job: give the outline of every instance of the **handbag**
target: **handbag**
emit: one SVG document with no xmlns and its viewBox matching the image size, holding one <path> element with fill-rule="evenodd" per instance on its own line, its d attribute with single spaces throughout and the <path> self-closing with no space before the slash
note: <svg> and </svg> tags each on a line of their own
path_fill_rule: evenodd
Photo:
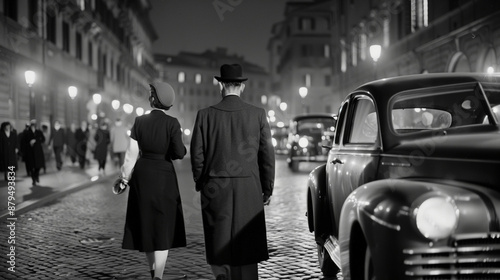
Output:
<svg viewBox="0 0 500 280">
<path fill-rule="evenodd" d="M 112 187 L 112 189 L 113 193 L 117 195 L 121 194 L 129 187 L 128 182 L 128 181 L 122 178 L 118 178 L 114 183 Z"/>
</svg>

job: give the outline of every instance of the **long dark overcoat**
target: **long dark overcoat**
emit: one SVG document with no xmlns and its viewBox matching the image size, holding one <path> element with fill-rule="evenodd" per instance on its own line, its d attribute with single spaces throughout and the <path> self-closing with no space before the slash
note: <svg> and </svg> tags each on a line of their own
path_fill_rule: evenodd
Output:
<svg viewBox="0 0 500 280">
<path fill-rule="evenodd" d="M 31 129 L 29 129 L 24 131 L 23 138 L 23 142 L 24 150 L 26 155 L 25 159 L 26 163 L 28 169 L 37 168 L 45 168 L 45 158 L 42 144 L 45 143 L 45 137 L 42 131 L 37 129 L 34 131 Z M 32 139 L 36 140 L 33 145 L 29 144 Z"/>
<path fill-rule="evenodd" d="M 13 171 L 17 171 L 17 156 L 16 149 L 18 146 L 18 139 L 17 134 L 14 130 L 10 134 L 8 138 L 4 130 L 0 131 L 0 171 L 12 171 L 7 168 L 12 167 L 16 169 Z"/>
<path fill-rule="evenodd" d="M 267 241 L 263 199 L 263 194 L 271 196 L 273 189 L 275 170 L 274 151 L 271 140 L 270 128 L 264 110 L 244 102 L 237 96 L 231 95 L 225 97 L 219 104 L 198 111 L 191 142 L 191 160 L 194 179 L 196 183 L 196 189 L 201 192 L 202 213 L 204 229 L 207 263 L 215 265 L 227 264 L 235 266 L 257 263 L 268 259 Z"/>
<path fill-rule="evenodd" d="M 108 148 L 110 141 L 110 134 L 108 130 L 106 129 L 99 128 L 96 133 L 94 137 L 96 144 L 94 155 L 95 159 L 98 160 L 105 160 L 107 157 L 108 152 Z"/>
</svg>

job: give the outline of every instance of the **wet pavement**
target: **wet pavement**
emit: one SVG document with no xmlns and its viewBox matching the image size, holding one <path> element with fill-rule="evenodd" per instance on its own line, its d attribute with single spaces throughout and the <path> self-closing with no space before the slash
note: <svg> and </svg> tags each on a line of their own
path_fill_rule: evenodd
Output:
<svg viewBox="0 0 500 280">
<path fill-rule="evenodd" d="M 116 176 L 103 177 L 83 188 L 58 197 L 44 205 L 26 212 L 2 218 L 2 230 L 0 235 L 1 263 L 2 279 L 150 279 L 147 263 L 144 254 L 134 251 L 121 249 L 127 194 L 115 195 L 111 193 L 111 185 Z M 277 160 L 277 175 L 274 194 L 270 206 L 266 206 L 266 215 L 270 256 L 269 260 L 259 264 L 259 279 L 323 279 L 317 264 L 316 251 L 313 234 L 308 231 L 305 214 L 306 208 L 306 196 L 305 183 L 309 172 L 315 165 L 303 165 L 299 173 L 290 173 L 283 158 Z M 176 164 L 186 225 L 187 239 L 187 247 L 170 250 L 164 279 L 214 279 L 205 260 L 203 234 L 198 194 L 194 190 L 189 163 L 186 159 Z"/>
</svg>

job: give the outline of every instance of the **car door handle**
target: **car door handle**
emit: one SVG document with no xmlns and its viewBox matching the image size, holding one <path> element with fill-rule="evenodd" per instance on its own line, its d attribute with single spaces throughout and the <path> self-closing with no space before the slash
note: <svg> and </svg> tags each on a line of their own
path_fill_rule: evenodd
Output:
<svg viewBox="0 0 500 280">
<path fill-rule="evenodd" d="M 338 158 L 334 158 L 330 163 L 335 164 L 342 164 L 345 162 L 343 162 L 339 159 Z"/>
</svg>

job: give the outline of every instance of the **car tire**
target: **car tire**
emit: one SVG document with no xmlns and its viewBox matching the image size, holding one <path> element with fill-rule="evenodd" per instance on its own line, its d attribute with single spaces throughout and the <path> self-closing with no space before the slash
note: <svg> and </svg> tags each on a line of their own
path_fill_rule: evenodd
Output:
<svg viewBox="0 0 500 280">
<path fill-rule="evenodd" d="M 352 257 L 350 265 L 351 266 L 350 270 L 352 279 L 371 280 L 376 279 L 374 274 L 374 270 L 372 257 L 369 246 L 367 244 L 365 238 L 360 238 L 362 239 L 357 239 L 356 246 L 352 248 L 350 252 Z"/>
<path fill-rule="evenodd" d="M 292 160 L 290 164 L 290 169 L 291 167 L 292 172 L 298 172 L 299 170 L 299 161 L 296 161 Z"/>
<path fill-rule="evenodd" d="M 332 260 L 326 249 L 321 245 L 317 245 L 317 249 L 319 266 L 323 274 L 323 276 L 328 277 L 336 277 L 340 270 L 337 266 Z"/>
</svg>

